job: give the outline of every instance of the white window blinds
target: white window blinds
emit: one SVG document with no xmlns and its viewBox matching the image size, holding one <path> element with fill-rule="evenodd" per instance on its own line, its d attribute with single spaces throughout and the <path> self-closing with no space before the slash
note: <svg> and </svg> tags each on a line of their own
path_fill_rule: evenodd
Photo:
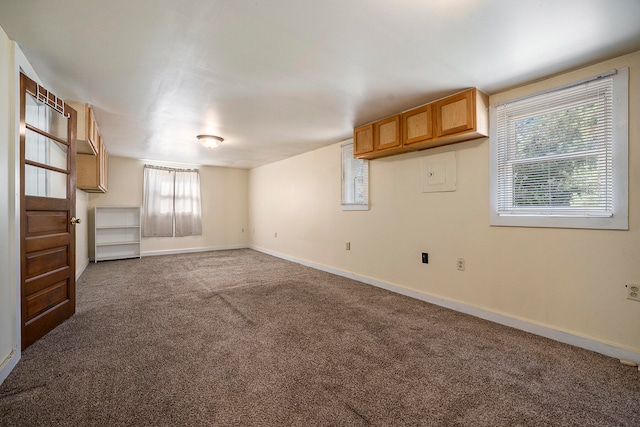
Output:
<svg viewBox="0 0 640 427">
<path fill-rule="evenodd" d="M 368 160 L 354 159 L 353 148 L 353 143 L 349 143 L 341 145 L 342 153 L 342 206 L 343 210 L 368 210 Z"/>
<path fill-rule="evenodd" d="M 497 130 L 497 210 L 499 215 L 596 216 L 611 216 L 613 212 L 613 75 L 608 75 L 565 88 L 544 93 L 496 106 Z"/>
</svg>

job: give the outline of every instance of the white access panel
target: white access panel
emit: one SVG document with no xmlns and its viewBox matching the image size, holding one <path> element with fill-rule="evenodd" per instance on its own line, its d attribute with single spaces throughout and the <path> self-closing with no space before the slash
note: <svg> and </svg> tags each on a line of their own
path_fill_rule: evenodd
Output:
<svg viewBox="0 0 640 427">
<path fill-rule="evenodd" d="M 421 190 L 423 193 L 438 192 L 451 192 L 456 190 L 456 158 L 455 151 L 422 157 L 421 160 Z"/>
</svg>

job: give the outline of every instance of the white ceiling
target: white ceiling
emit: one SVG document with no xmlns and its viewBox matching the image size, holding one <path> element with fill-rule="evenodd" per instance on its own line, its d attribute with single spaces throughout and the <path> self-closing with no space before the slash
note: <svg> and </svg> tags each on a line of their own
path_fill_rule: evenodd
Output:
<svg viewBox="0 0 640 427">
<path fill-rule="evenodd" d="M 0 0 L 0 26 L 17 42 L 46 86 L 62 98 L 92 103 L 105 144 L 111 155 L 156 160 L 246 168 L 256 167 L 349 138 L 354 126 L 382 118 L 474 85 L 489 94 L 553 74 L 640 49 L 640 0 L 230 0 Z M 210 132 L 226 139 L 219 149 L 205 149 L 197 143 L 195 135 Z"/>
</svg>

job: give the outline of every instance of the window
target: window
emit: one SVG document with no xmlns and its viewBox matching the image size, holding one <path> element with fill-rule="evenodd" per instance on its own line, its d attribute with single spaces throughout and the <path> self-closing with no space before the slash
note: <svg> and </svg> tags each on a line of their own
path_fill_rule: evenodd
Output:
<svg viewBox="0 0 640 427">
<path fill-rule="evenodd" d="M 174 169 L 145 165 L 144 170 L 144 185 L 142 235 L 146 237 L 180 237 L 202 234 L 202 220 L 199 171 L 195 170 Z"/>
<path fill-rule="evenodd" d="M 628 69 L 624 68 L 553 90 L 491 106 L 491 225 L 617 229 L 628 229 Z"/>
<path fill-rule="evenodd" d="M 368 210 L 368 160 L 354 159 L 353 148 L 353 142 L 342 144 L 342 210 Z"/>
</svg>

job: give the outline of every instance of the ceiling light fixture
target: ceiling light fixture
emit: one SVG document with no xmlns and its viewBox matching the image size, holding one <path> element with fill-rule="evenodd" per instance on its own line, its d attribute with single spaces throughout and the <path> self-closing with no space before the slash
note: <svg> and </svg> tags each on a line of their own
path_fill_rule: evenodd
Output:
<svg viewBox="0 0 640 427">
<path fill-rule="evenodd" d="M 205 134 L 201 135 L 197 135 L 197 138 L 202 145 L 207 148 L 215 148 L 217 147 L 222 143 L 224 139 L 220 137 L 214 135 L 210 135 Z"/>
</svg>

